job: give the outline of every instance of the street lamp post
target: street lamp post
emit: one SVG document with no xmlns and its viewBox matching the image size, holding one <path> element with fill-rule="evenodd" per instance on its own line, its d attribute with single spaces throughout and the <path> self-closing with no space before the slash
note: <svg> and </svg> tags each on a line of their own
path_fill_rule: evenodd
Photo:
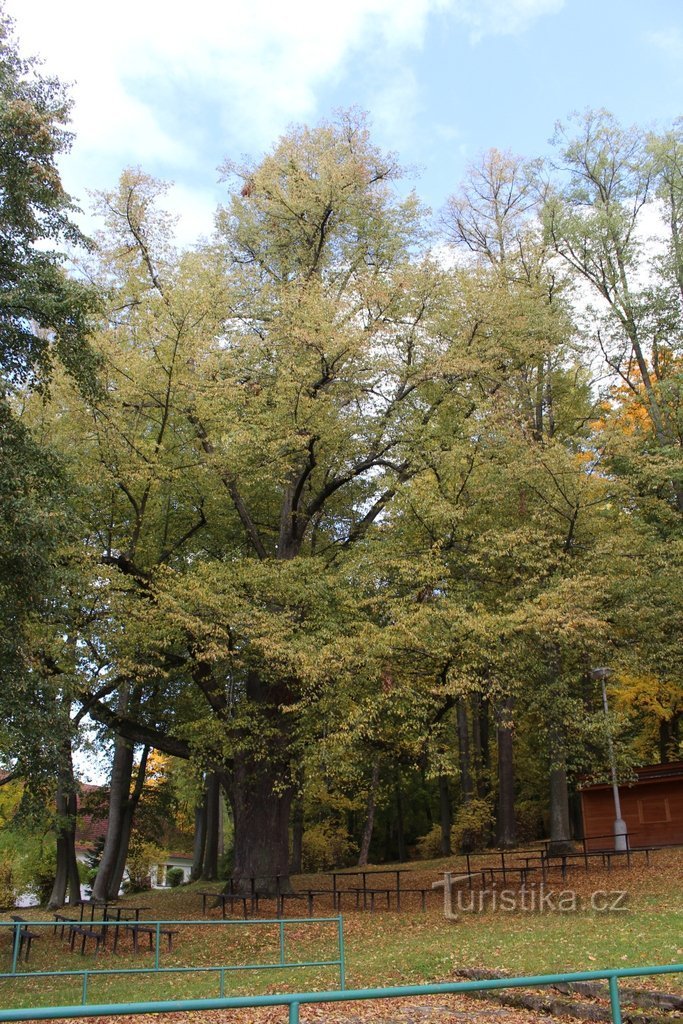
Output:
<svg viewBox="0 0 683 1024">
<path fill-rule="evenodd" d="M 603 707 L 607 726 L 607 733 L 608 749 L 611 773 L 615 816 L 613 827 L 614 841 L 614 849 L 626 851 L 628 847 L 628 841 L 627 826 L 621 814 L 621 807 L 612 734 L 609 719 L 609 713 L 606 689 L 606 682 L 611 670 L 605 667 L 599 667 L 591 670 L 591 677 L 601 682 Z"/>
</svg>

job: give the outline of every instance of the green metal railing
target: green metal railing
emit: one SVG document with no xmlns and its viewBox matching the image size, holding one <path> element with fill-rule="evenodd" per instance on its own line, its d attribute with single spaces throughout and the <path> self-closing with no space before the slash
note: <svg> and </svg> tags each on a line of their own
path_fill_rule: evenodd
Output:
<svg viewBox="0 0 683 1024">
<path fill-rule="evenodd" d="M 289 1006 L 289 1024 L 299 1024 L 299 1012 L 301 1005 L 316 1003 L 345 1002 L 360 1000 L 412 997 L 524 987 L 536 987 L 569 982 L 600 980 L 608 980 L 612 1020 L 613 1024 L 622 1024 L 618 984 L 618 979 L 628 977 L 642 977 L 683 972 L 683 963 L 658 966 L 614 969 L 477 981 L 367 989 L 223 998 L 91 1005 L 0 1010 L 0 1022 L 123 1015 L 251 1008 L 261 1006 Z"/>
<path fill-rule="evenodd" d="M 42 921 L 0 922 L 0 927 L 14 929 L 11 970 L 0 974 L 0 980 L 11 979 L 60 978 L 73 977 L 82 979 L 81 1003 L 84 1008 L 87 1001 L 89 980 L 94 977 L 125 975 L 202 973 L 219 974 L 219 998 L 225 998 L 225 972 L 261 970 L 275 970 L 316 967 L 338 967 L 340 990 L 345 988 L 343 919 L 341 915 L 331 918 L 308 918 L 225 920 L 171 920 L 122 922 L 115 920 L 82 922 L 87 928 L 114 928 L 125 929 L 126 925 L 137 925 L 155 929 L 154 966 L 146 968 L 102 968 L 60 971 L 54 970 L 18 970 L 22 928 L 69 928 L 68 922 Z M 160 961 L 160 942 L 165 930 L 173 926 L 230 927 L 251 927 L 259 925 L 278 929 L 279 959 L 270 963 L 183 967 L 179 966 L 163 967 Z M 337 931 L 337 958 L 328 960 L 298 961 L 287 960 L 285 926 L 307 924 L 334 924 Z M 31 1010 L 27 1019 L 34 1019 L 36 1011 Z M 21 1012 L 0 1010 L 0 1014 L 8 1012 Z"/>
</svg>

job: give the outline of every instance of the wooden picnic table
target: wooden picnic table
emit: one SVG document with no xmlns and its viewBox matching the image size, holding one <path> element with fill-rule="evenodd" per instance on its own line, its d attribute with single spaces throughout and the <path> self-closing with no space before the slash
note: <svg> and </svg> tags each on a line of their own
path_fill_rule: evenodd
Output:
<svg viewBox="0 0 683 1024">
<path fill-rule="evenodd" d="M 85 899 L 81 899 L 76 902 L 80 909 L 80 921 L 83 921 L 86 908 L 90 908 L 90 920 L 94 922 L 96 909 L 102 910 L 103 916 L 106 916 L 109 907 L 119 902 L 118 899 L 107 900 Z"/>
<path fill-rule="evenodd" d="M 103 946 L 105 946 L 111 927 L 114 931 L 113 952 L 116 952 L 118 944 L 120 928 L 126 926 L 131 922 L 138 923 L 140 919 L 140 914 L 151 909 L 149 906 L 135 905 L 128 903 L 115 905 L 110 913 L 109 910 L 104 916 L 104 920 L 115 922 L 115 924 L 103 927 Z"/>
<path fill-rule="evenodd" d="M 482 886 L 485 886 L 487 875 L 493 885 L 497 874 L 502 874 L 504 883 L 506 883 L 508 874 L 519 874 L 519 880 L 520 886 L 526 885 L 529 874 L 537 869 L 536 867 L 520 864 L 516 865 L 507 863 L 504 869 L 502 866 L 485 866 L 475 870 L 482 875 Z"/>
<path fill-rule="evenodd" d="M 362 886 L 352 887 L 351 891 L 358 889 L 357 905 L 359 905 L 360 896 L 363 895 L 363 908 L 367 909 L 367 899 L 369 894 L 374 907 L 374 895 L 379 893 L 386 894 L 389 901 L 389 893 L 395 892 L 397 909 L 400 909 L 400 876 L 415 869 L 395 869 L 360 869 L 356 870 L 326 873 L 332 880 L 333 905 L 338 909 L 339 901 L 338 893 L 350 890 L 340 889 L 337 884 L 337 879 L 345 877 L 360 877 L 362 881 Z M 396 879 L 395 886 L 378 888 L 374 887 L 368 888 L 367 881 L 368 876 L 393 875 Z"/>
<path fill-rule="evenodd" d="M 627 866 L 630 870 L 632 855 L 639 853 L 644 854 L 646 865 L 650 865 L 650 856 L 658 847 L 646 844 L 634 844 L 631 840 L 635 832 L 630 830 L 626 837 L 626 849 L 615 849 L 615 833 L 594 834 L 574 840 L 542 840 L 542 862 L 543 876 L 545 881 L 547 871 L 552 865 L 552 861 L 559 861 L 563 879 L 572 860 L 583 860 L 586 872 L 589 868 L 589 860 L 599 857 L 610 872 L 613 857 L 625 857 Z M 567 848 L 579 845 L 579 849 L 552 850 L 564 844 Z"/>
<path fill-rule="evenodd" d="M 222 918 L 226 920 L 226 905 L 242 904 L 244 920 L 248 918 L 248 905 L 250 905 L 253 914 L 258 911 L 259 899 L 258 894 L 254 891 L 249 894 L 242 894 L 231 892 L 227 893 L 210 891 L 201 891 L 197 894 L 202 896 L 202 914 L 206 916 L 206 911 L 207 901 L 213 900 L 221 904 Z"/>
<path fill-rule="evenodd" d="M 179 932 L 179 930 L 167 927 L 157 927 L 156 923 L 145 923 L 133 922 L 127 924 L 126 927 L 132 934 L 133 942 L 133 952 L 137 954 L 139 945 L 139 939 L 140 935 L 147 935 L 149 943 L 149 950 L 152 951 L 155 947 L 155 938 L 158 934 L 161 939 L 162 936 L 167 938 L 169 953 L 173 949 L 173 939 Z"/>
</svg>

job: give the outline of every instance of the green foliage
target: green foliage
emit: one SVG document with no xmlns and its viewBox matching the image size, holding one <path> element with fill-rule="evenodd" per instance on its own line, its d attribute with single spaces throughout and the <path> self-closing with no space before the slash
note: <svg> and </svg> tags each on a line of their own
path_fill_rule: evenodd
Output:
<svg viewBox="0 0 683 1024">
<path fill-rule="evenodd" d="M 488 801 L 476 798 L 465 804 L 461 805 L 457 811 L 451 833 L 451 841 L 453 848 L 465 853 L 485 849 L 490 842 L 493 832 L 493 815 L 491 806 Z"/>
<path fill-rule="evenodd" d="M 515 814 L 517 825 L 517 838 L 520 845 L 526 845 L 544 837 L 546 831 L 544 824 L 542 810 L 545 802 L 537 794 L 536 799 L 515 800 Z"/>
<path fill-rule="evenodd" d="M 329 821 L 324 821 L 305 829 L 303 835 L 303 845 L 302 864 L 304 872 L 314 872 L 349 866 L 358 852 L 357 846 L 349 836 L 347 830 L 342 824 Z"/>
<path fill-rule="evenodd" d="M 70 103 L 59 81 L 40 75 L 36 61 L 19 57 L 12 35 L 12 22 L 0 11 L 0 217 L 0 376 L 2 393 L 25 383 L 45 383 L 49 377 L 55 353 L 76 379 L 91 385 L 95 359 L 85 340 L 90 312 L 94 309 L 94 292 L 83 284 L 68 278 L 61 268 L 64 255 L 45 244 L 82 243 L 86 241 L 70 218 L 77 209 L 62 187 L 57 167 L 58 156 L 69 149 L 71 138 L 67 128 Z"/>
<path fill-rule="evenodd" d="M 5 827 L 0 834 L 0 859 L 4 866 L 4 874 L 8 885 L 12 885 L 15 899 L 29 891 L 33 891 L 41 904 L 46 902 L 53 884 L 55 868 L 55 852 L 53 835 L 49 833 L 42 834 L 29 829 Z"/>
<path fill-rule="evenodd" d="M 128 857 L 126 863 L 128 877 L 122 885 L 125 892 L 140 892 L 149 889 L 151 885 L 150 873 L 151 865 L 155 863 L 163 862 L 165 858 L 165 852 L 153 843 L 146 842 L 138 836 L 132 836 L 130 841 Z"/>
<path fill-rule="evenodd" d="M 168 885 L 173 888 L 177 887 L 183 883 L 184 875 L 182 868 L 176 867 L 171 867 L 166 870 L 166 880 Z"/>
<path fill-rule="evenodd" d="M 6 853 L 0 860 L 0 910 L 6 911 L 15 905 L 16 895 L 13 864 L 11 859 Z"/>
<path fill-rule="evenodd" d="M 442 854 L 442 831 L 440 825 L 433 825 L 429 832 L 418 838 L 415 848 L 418 859 L 423 860 L 438 859 Z"/>
<path fill-rule="evenodd" d="M 348 815 L 357 834 L 372 795 L 385 856 L 427 830 L 434 813 L 433 782 L 458 770 L 454 716 L 464 708 L 474 750 L 473 699 L 484 703 L 491 724 L 516 728 L 522 833 L 534 835 L 550 768 L 576 775 L 604 767 L 607 735 L 589 669 L 610 662 L 628 678 L 648 679 L 653 700 L 628 716 L 618 763 L 653 749 L 659 727 L 665 750 L 676 749 L 680 568 L 680 320 L 674 236 L 650 290 L 639 283 L 645 264 L 636 229 L 642 201 L 656 185 L 676 224 L 680 223 L 678 133 L 658 141 L 622 128 L 600 111 L 559 132 L 564 173 L 540 190 L 541 168 L 496 152 L 485 158 L 450 206 L 450 236 L 471 254 L 450 271 L 430 260 L 425 218 L 414 196 L 402 197 L 394 187 L 401 171 L 373 144 L 364 120 L 351 115 L 286 134 L 258 164 L 225 166 L 232 186 L 212 245 L 188 254 L 174 250 L 171 220 L 157 208 L 164 186 L 138 171 L 125 172 L 117 189 L 99 198 L 106 228 L 89 273 L 106 289 L 108 308 L 94 342 L 103 363 L 103 392 L 84 396 L 64 373 L 54 375 L 51 401 L 26 405 L 29 420 L 42 424 L 78 482 L 67 498 L 83 542 L 69 560 L 51 622 L 33 646 L 67 693 L 91 694 L 89 712 L 104 725 L 192 760 L 194 770 L 223 770 L 239 831 L 248 820 L 254 864 L 286 844 L 284 812 L 277 844 L 253 823 L 258 810 L 305 790 L 308 865 L 342 864 L 351 855 L 350 838 L 335 822 Z M 179 804 L 173 786 L 161 785 L 141 803 L 138 842 L 153 841 Z M 488 800 L 461 805 L 454 828 L 455 846 L 486 846 L 493 822 Z M 593 337 L 625 389 L 598 395 L 585 345 Z M 470 755 L 477 794 L 495 791 L 494 741 Z M 27 479 L 7 534 L 34 517 L 39 475 L 27 458 Z M 572 286 L 581 279 L 601 297 L 598 316 L 572 308 Z M 130 694 L 125 716 L 116 703 L 120 685 Z M 56 554 L 35 530 L 48 567 Z M 627 568 L 635 556 L 644 562 L 635 582 Z M 423 853 L 434 843 L 434 829 L 419 841 Z"/>
</svg>

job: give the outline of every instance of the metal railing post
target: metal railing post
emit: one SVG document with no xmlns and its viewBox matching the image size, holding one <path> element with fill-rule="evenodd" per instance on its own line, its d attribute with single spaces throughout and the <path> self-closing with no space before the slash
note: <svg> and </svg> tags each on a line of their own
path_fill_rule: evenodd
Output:
<svg viewBox="0 0 683 1024">
<path fill-rule="evenodd" d="M 299 1024 L 299 1003 L 295 1002 L 291 1002 L 289 1005 L 289 1024 Z"/>
<path fill-rule="evenodd" d="M 608 978 L 612 1024 L 622 1024 L 622 1019 L 618 983 L 617 977 L 612 975 Z"/>
<path fill-rule="evenodd" d="M 88 972 L 86 969 L 83 973 L 82 986 L 82 990 L 81 1001 L 84 1006 L 87 1004 L 87 994 L 88 976 Z"/>
<path fill-rule="evenodd" d="M 17 965 L 21 941 L 21 925 L 17 923 L 14 927 L 14 937 L 11 973 L 16 975 Z"/>
<path fill-rule="evenodd" d="M 339 958 L 340 980 L 340 989 L 345 990 L 345 954 L 343 930 L 343 919 L 341 913 L 338 918 L 338 944 Z"/>
<path fill-rule="evenodd" d="M 155 952 L 155 970 L 159 970 L 159 954 L 160 936 L 161 922 L 157 920 L 156 925 Z"/>
<path fill-rule="evenodd" d="M 280 963 L 283 964 L 285 963 L 285 942 L 284 925 L 284 921 L 281 920 L 279 923 L 279 933 L 280 955 Z"/>
</svg>

